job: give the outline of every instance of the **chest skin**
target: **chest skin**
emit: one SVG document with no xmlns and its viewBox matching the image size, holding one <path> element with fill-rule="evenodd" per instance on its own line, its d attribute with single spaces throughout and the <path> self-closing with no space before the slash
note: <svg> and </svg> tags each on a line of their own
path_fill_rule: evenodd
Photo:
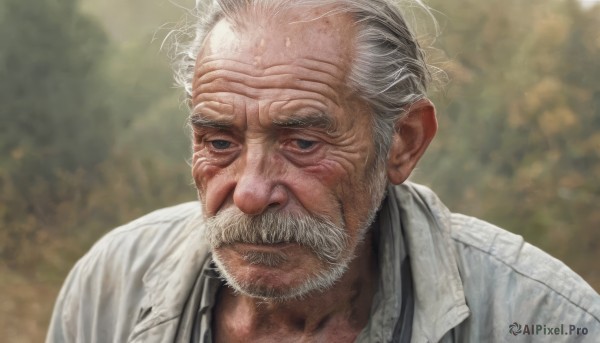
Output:
<svg viewBox="0 0 600 343">
<path fill-rule="evenodd" d="M 357 329 L 351 324 L 347 318 L 330 318 L 313 332 L 305 332 L 302 327 L 302 323 L 299 323 L 295 326 L 283 326 L 267 322 L 263 323 L 259 330 L 246 330 L 235 323 L 231 323 L 232 319 L 224 318 L 217 309 L 215 320 L 213 323 L 213 340 L 217 343 L 238 343 L 254 342 L 277 343 L 287 342 L 302 343 L 316 342 L 331 343 L 345 343 L 354 342 L 362 329 Z"/>
</svg>

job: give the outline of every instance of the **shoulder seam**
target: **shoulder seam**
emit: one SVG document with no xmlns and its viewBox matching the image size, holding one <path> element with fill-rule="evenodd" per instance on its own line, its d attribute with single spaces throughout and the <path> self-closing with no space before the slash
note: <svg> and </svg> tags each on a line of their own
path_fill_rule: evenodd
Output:
<svg viewBox="0 0 600 343">
<path fill-rule="evenodd" d="M 159 209 L 143 216 L 132 220 L 124 224 L 114 228 L 106 234 L 107 236 L 111 235 L 120 235 L 120 233 L 125 232 L 133 231 L 149 226 L 160 224 L 175 223 L 186 219 L 195 214 L 190 211 L 181 211 L 175 216 L 166 219 L 159 217 L 153 218 L 155 214 L 162 211 L 190 204 L 194 202 L 187 202 L 189 203 L 184 203 L 170 207 Z"/>
<path fill-rule="evenodd" d="M 141 230 L 147 227 L 152 226 L 159 224 L 167 224 L 165 223 L 171 224 L 176 223 L 185 219 L 185 217 L 181 217 L 173 220 L 166 220 L 142 221 L 137 223 L 134 221 L 119 227 L 117 227 L 107 233 L 103 239 L 107 239 L 112 240 L 112 239 L 132 231 L 136 231 Z M 101 239 L 97 242 L 102 242 L 102 237 Z"/>
<path fill-rule="evenodd" d="M 452 235 L 450 235 L 451 239 L 456 242 L 465 246 L 467 246 L 477 250 L 486 255 L 491 257 L 495 260 L 499 262 L 518 274 L 526 278 L 534 281 L 538 283 L 543 285 L 554 293 L 559 295 L 570 303 L 579 308 L 589 315 L 597 321 L 600 322 L 600 318 L 591 312 L 575 302 L 565 295 L 552 287 L 543 281 L 526 274 L 493 254 L 486 251 L 479 247 L 460 240 Z"/>
</svg>

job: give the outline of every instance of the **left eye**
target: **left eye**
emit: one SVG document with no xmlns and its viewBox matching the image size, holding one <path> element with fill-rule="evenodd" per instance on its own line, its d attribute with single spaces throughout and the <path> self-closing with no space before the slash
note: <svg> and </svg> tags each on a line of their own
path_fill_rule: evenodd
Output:
<svg viewBox="0 0 600 343">
<path fill-rule="evenodd" d="M 302 150 L 307 150 L 313 147 L 316 143 L 315 141 L 304 140 L 302 139 L 297 139 L 296 142 L 297 147 Z"/>
</svg>

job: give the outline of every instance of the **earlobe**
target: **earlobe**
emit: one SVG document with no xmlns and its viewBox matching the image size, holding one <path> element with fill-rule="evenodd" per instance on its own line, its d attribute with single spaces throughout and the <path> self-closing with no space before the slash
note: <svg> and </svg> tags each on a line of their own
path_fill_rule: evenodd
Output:
<svg viewBox="0 0 600 343">
<path fill-rule="evenodd" d="M 423 99 L 414 103 L 409 107 L 407 112 L 396 124 L 392 144 L 389 151 L 387 168 L 389 181 L 394 184 L 400 184 L 408 178 L 435 135 L 437 131 L 437 122 L 435 114 L 435 108 L 429 99 Z"/>
</svg>

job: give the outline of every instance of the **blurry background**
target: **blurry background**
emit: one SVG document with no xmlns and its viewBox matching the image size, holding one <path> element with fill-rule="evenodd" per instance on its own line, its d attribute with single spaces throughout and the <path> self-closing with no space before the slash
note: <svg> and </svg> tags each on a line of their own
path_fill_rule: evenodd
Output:
<svg viewBox="0 0 600 343">
<path fill-rule="evenodd" d="M 162 24 L 177 22 L 186 11 L 165 0 L 1 0 L 0 5 L 0 331 L 4 342 L 43 342 L 54 300 L 64 278 L 76 260 L 105 232 L 151 210 L 196 198 L 186 162 L 189 152 L 185 127 L 186 110 L 179 91 L 174 89 L 168 60 L 159 47 L 172 23 L 157 31 Z M 431 0 L 442 31 L 435 44 L 439 51 L 430 50 L 432 61 L 447 72 L 449 80 L 443 90 L 432 95 L 439 111 L 440 133 L 413 178 L 432 187 L 453 211 L 475 215 L 519 234 L 566 263 L 585 278 L 596 290 L 600 290 L 600 101 L 600 8 L 594 1 L 558 0 Z M 189 8 L 193 1 L 175 0 Z"/>
</svg>

